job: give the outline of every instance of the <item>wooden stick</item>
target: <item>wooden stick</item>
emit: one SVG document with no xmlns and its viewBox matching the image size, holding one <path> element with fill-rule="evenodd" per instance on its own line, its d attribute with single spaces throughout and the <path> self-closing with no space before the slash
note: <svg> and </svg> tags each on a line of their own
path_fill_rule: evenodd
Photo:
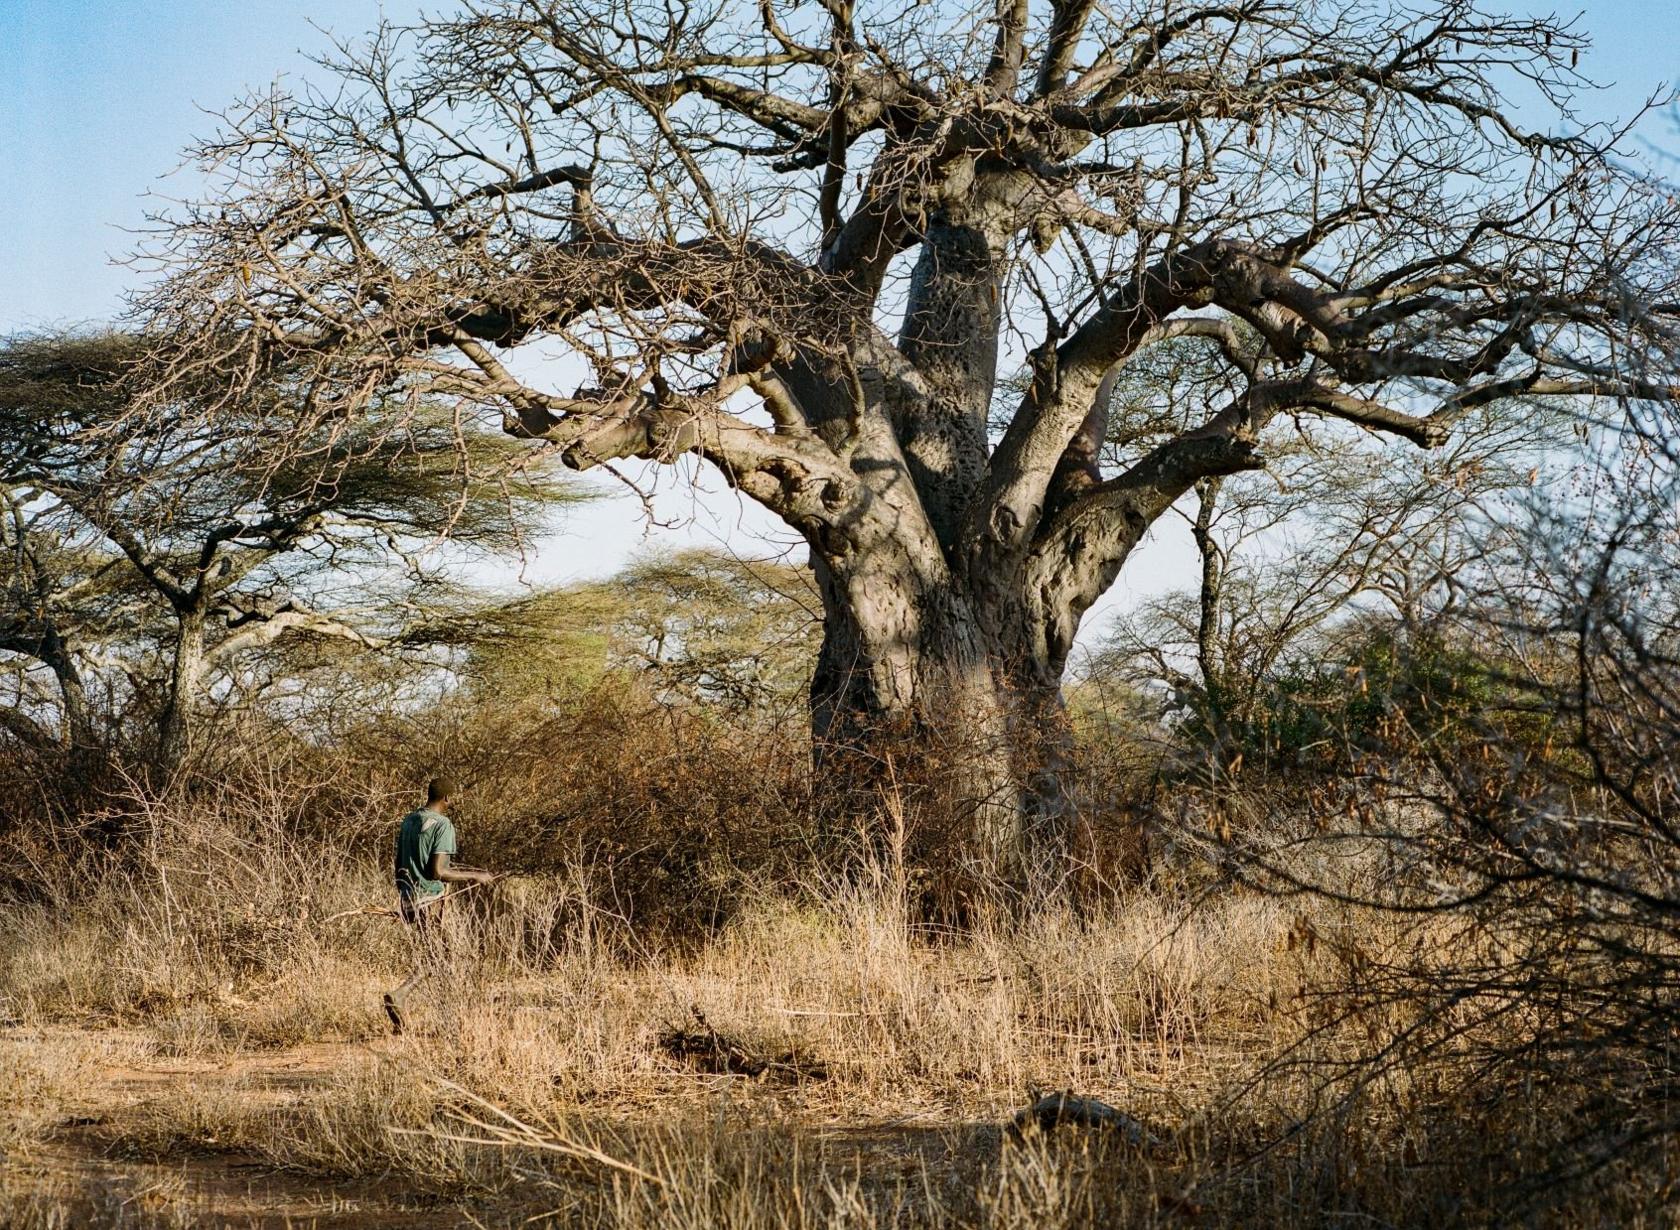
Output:
<svg viewBox="0 0 1680 1230">
<path fill-rule="evenodd" d="M 364 905 L 348 910 L 342 911 L 321 920 L 322 925 L 348 917 L 361 915 L 376 916 L 400 917 L 400 912 L 391 908 L 372 905 Z"/>
<path fill-rule="evenodd" d="M 322 925 L 344 918 L 354 916 L 384 916 L 396 918 L 403 917 L 400 910 L 369 904 L 347 910 L 341 911 L 321 920 Z M 503 873 L 488 881 L 477 882 L 427 898 L 427 906 L 434 900 L 440 901 L 461 896 L 477 888 L 491 885 L 509 877 Z"/>
</svg>

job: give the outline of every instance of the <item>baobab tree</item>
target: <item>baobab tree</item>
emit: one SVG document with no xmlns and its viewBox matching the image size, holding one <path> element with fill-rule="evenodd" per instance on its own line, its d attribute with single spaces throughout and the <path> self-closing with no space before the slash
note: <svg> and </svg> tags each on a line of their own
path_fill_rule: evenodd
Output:
<svg viewBox="0 0 1680 1230">
<path fill-rule="evenodd" d="M 554 447 L 573 468 L 698 457 L 804 537 L 824 607 L 824 639 L 810 694 L 817 739 L 846 744 L 884 727 L 943 749 L 974 806 L 975 849 L 1007 866 L 1058 816 L 1060 678 L 1084 612 L 1112 583 L 1152 524 L 1199 480 L 1266 466 L 1266 436 L 1308 415 L 1434 447 L 1473 409 L 1541 396 L 1669 398 L 1645 363 L 1671 327 L 1677 209 L 1614 160 L 1616 134 L 1572 123 L 1581 33 L 1549 20 L 1489 16 L 1468 0 L 1416 4 L 1159 0 L 902 4 L 487 0 L 409 27 L 387 26 L 323 61 L 336 81 L 247 99 L 196 152 L 216 188 L 175 217 L 156 251 L 170 269 L 147 300 L 166 396 L 176 376 L 231 400 L 275 363 L 306 374 L 307 412 L 332 421 L 401 389 L 501 417 L 507 431 Z M 1152 346 L 1193 338 L 1223 365 L 1234 392 L 1181 419 L 1110 429 L 1108 396 L 1116 371 Z"/>
</svg>

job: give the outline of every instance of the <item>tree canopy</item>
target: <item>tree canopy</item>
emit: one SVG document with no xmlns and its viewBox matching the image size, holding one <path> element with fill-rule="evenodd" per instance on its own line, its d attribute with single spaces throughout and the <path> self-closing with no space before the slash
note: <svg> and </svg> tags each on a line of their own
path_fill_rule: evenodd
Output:
<svg viewBox="0 0 1680 1230">
<path fill-rule="evenodd" d="M 248 98 L 197 151 L 216 188 L 176 218 L 156 249 L 168 272 L 146 300 L 161 396 L 188 384 L 229 405 L 278 366 L 292 374 L 309 416 L 336 423 L 397 396 L 442 400 L 552 448 L 573 468 L 697 454 L 808 542 L 826 620 L 812 691 L 818 736 L 845 736 L 874 722 L 963 725 L 982 744 L 965 789 L 1009 812 L 1004 759 L 1021 760 L 1022 730 L 1054 725 L 1060 679 L 1081 620 L 1155 521 L 1199 482 L 1266 465 L 1277 431 L 1306 418 L 1435 448 L 1486 407 L 1521 419 L 1536 398 L 1672 400 L 1678 205 L 1616 158 L 1619 132 L 1574 122 L 1582 32 L 1547 18 L 1504 17 L 1467 0 L 1403 4 L 1057 0 L 986 5 L 645 3 L 640 0 L 490 0 L 341 46 L 328 85 Z M 1119 374 L 1167 344 L 1199 349 L 1180 415 L 1137 420 L 1112 413 Z M 1018 827 L 994 815 L 988 843 L 1013 843 Z"/>
<path fill-rule="evenodd" d="M 8 650 L 23 695 L 45 701 L 28 683 L 31 662 L 48 668 L 56 679 L 63 732 L 74 739 L 88 718 L 82 674 L 92 660 L 121 665 L 124 692 L 153 698 L 166 762 L 182 759 L 192 712 L 204 704 L 217 679 L 223 699 L 237 701 L 257 678 L 240 668 L 246 659 L 282 641 L 341 640 L 364 650 L 420 640 L 441 562 L 426 549 L 449 538 L 454 553 L 504 554 L 520 549 L 543 512 L 578 499 L 577 489 L 529 479 L 535 460 L 499 435 L 461 431 L 433 407 L 373 405 L 353 421 L 301 431 L 291 418 L 302 398 L 283 378 L 250 391 L 240 405 L 207 417 L 182 404 L 171 414 L 133 414 L 142 346 L 128 334 L 12 338 L 0 351 L 0 430 L 9 445 L 0 463 L 0 504 L 8 521 L 0 536 L 0 650 Z"/>
</svg>

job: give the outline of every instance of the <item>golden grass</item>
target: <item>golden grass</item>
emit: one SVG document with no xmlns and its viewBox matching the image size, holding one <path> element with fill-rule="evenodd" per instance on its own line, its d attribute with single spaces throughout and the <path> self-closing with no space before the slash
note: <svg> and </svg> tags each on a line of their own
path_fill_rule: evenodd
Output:
<svg viewBox="0 0 1680 1230">
<path fill-rule="evenodd" d="M 1396 1072 L 1333 1104 L 1319 1064 L 1351 1053 L 1361 1023 L 1327 1027 L 1319 995 L 1346 974 L 1328 946 L 1302 937 L 1359 932 L 1367 946 L 1429 941 L 1431 929 L 1230 891 L 1191 903 L 1162 891 L 1119 892 L 1078 914 L 1063 906 L 985 922 L 960 935 L 918 930 L 892 875 L 751 899 L 720 932 L 696 946 L 650 950 L 576 879 L 519 880 L 457 907 L 451 949 L 416 996 L 411 1033 L 387 1039 L 378 996 L 405 975 L 408 936 L 394 919 L 339 914 L 386 893 L 379 863 L 203 816 L 158 817 L 172 826 L 148 877 L 113 877 L 53 903 L 11 909 L 0 947 L 1 1010 L 11 1023 L 0 1052 L 8 1154 L 50 1137 L 76 1106 L 98 1108 L 100 1146 L 150 1160 L 220 1152 L 304 1175 L 398 1184 L 430 1201 L 468 1201 L 483 1225 L 515 1225 L 543 1213 L 552 1224 L 629 1227 L 1055 1227 L 1239 1222 L 1263 1225 L 1442 1224 L 1488 1218 L 1487 1124 L 1459 1118 L 1438 1073 Z M 1165 1143 L 1142 1150 L 1073 1129 L 1011 1145 L 1000 1127 L 1034 1089 L 1077 1089 L 1141 1118 Z M 185 1197 L 144 1222 L 7 1175 L 0 1222 L 25 1226 L 189 1224 L 205 1210 Z M 793 1058 L 759 1078 L 696 1070 L 661 1046 L 670 1030 L 699 1028 L 694 1014 L 756 1056 Z M 1657 1225 L 1664 1176 L 1621 1176 L 1619 1221 Z M 185 1071 L 119 1098 L 114 1071 Z M 53 1223 L 58 1206 L 82 1208 L 83 1222 Z"/>
</svg>

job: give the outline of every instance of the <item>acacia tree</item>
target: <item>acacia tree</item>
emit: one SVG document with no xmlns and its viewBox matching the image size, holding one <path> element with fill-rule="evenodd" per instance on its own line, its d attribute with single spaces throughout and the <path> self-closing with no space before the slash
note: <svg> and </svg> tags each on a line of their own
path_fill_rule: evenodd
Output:
<svg viewBox="0 0 1680 1230">
<path fill-rule="evenodd" d="M 660 702 L 713 707 L 738 718 L 753 712 L 780 719 L 808 679 L 814 653 L 818 603 L 806 570 L 775 560 L 741 559 L 721 550 L 691 549 L 641 557 L 612 577 L 526 593 L 501 602 L 468 592 L 461 612 L 427 623 L 426 635 L 465 650 L 460 673 L 480 695 L 580 694 L 600 685 L 609 671 L 641 679 Z"/>
<path fill-rule="evenodd" d="M 1123 616 L 1085 668 L 1092 678 L 1152 686 L 1162 705 L 1189 720 L 1182 728 L 1216 770 L 1267 749 L 1267 726 L 1283 720 L 1277 706 L 1289 689 L 1346 663 L 1344 642 L 1370 636 L 1396 641 L 1442 620 L 1461 598 L 1461 587 L 1480 562 L 1507 546 L 1507 524 L 1525 501 L 1561 487 L 1555 476 L 1537 488 L 1542 468 L 1574 442 L 1566 418 L 1537 403 L 1521 416 L 1504 407 L 1486 407 L 1463 423 L 1450 442 L 1430 452 L 1352 446 L 1306 431 L 1272 457 L 1268 473 L 1205 478 L 1175 512 L 1186 523 L 1200 572 L 1195 587 L 1142 602 Z M 1345 699 L 1348 676 L 1335 691 Z"/>
<path fill-rule="evenodd" d="M 463 548 L 506 553 L 522 544 L 521 524 L 577 496 L 562 484 L 527 482 L 531 457 L 509 455 L 518 447 L 496 435 L 463 435 L 432 406 L 406 400 L 399 411 L 371 405 L 350 424 L 298 424 L 293 416 L 304 394 L 278 372 L 211 419 L 180 403 L 158 418 L 128 413 L 137 348 L 132 337 L 101 335 L 10 340 L 0 351 L 0 505 L 12 522 L 0 539 L 12 556 L 0 570 L 0 649 L 39 661 L 57 677 L 64 727 L 74 741 L 85 742 L 89 719 L 80 666 L 95 649 L 130 668 L 139 691 L 155 693 L 158 759 L 165 773 L 185 764 L 217 676 L 281 640 L 332 638 L 365 648 L 424 640 L 423 613 L 403 608 L 392 573 L 424 589 L 432 574 L 417 553 L 447 533 Z"/>
<path fill-rule="evenodd" d="M 33 490 L 0 482 L 0 676 L 8 677 L 13 689 L 9 701 L 0 704 L 0 728 L 37 747 L 57 742 L 74 749 L 92 746 L 94 718 L 79 650 L 107 626 L 110 616 L 122 609 L 123 572 L 118 559 L 68 532 L 56 509 L 40 507 Z M 60 718 L 55 731 L 37 718 L 54 709 Z M 44 686 L 43 673 L 53 680 L 50 689 Z"/>
<path fill-rule="evenodd" d="M 1525 127 L 1505 101 L 1518 87 L 1567 123 L 1582 35 L 1548 20 L 1488 16 L 1469 0 L 1390 5 L 1242 0 L 902 5 L 486 0 L 409 28 L 387 27 L 329 59 L 329 87 L 250 98 L 197 153 L 220 187 L 175 220 L 161 253 L 174 267 L 147 303 L 174 372 L 241 382 L 277 362 L 308 369 L 314 412 L 341 417 L 404 380 L 501 415 L 509 432 L 554 444 L 574 468 L 696 455 L 804 536 L 823 601 L 824 640 L 811 691 L 818 740 L 849 740 L 882 724 L 968 749 L 956 763 L 974 800 L 978 848 L 1006 864 L 1024 847 L 1033 797 L 1055 814 L 1061 675 L 1082 617 L 1154 522 L 1198 481 L 1264 465 L 1267 425 L 1308 414 L 1434 447 L 1472 410 L 1519 394 L 1668 398 L 1668 385 L 1621 374 L 1670 327 L 1677 208 L 1616 168 L 1608 132 L 1553 137 Z M 1183 430 L 1138 433 L 1102 465 L 1112 374 L 1140 353 L 1174 338 L 1198 338 L 1233 374 L 1236 392 Z M 522 348 L 587 367 L 584 388 L 563 394 L 555 366 L 525 362 Z M 1028 375 L 1001 413 L 992 402 L 1022 363 Z"/>
<path fill-rule="evenodd" d="M 95 709 L 89 695 L 88 656 L 94 645 L 107 645 L 117 629 L 132 628 L 142 599 L 119 551 L 34 480 L 30 424 L 39 427 L 43 417 L 97 421 L 110 418 L 109 388 L 133 352 L 121 338 L 97 336 L 55 343 L 13 338 L 0 347 L 0 652 L 14 688 L 10 704 L 0 709 L 0 727 L 37 746 L 58 742 L 77 750 L 94 746 Z M 56 710 L 57 723 L 37 720 Z M 50 690 L 41 685 L 43 672 L 53 680 Z"/>
</svg>

